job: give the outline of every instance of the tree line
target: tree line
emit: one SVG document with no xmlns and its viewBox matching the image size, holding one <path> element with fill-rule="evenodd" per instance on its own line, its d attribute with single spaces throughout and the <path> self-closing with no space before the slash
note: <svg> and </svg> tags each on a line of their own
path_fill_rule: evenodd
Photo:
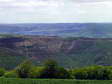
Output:
<svg viewBox="0 0 112 84">
<path fill-rule="evenodd" d="M 25 61 L 19 65 L 14 69 L 9 71 L 4 70 L 6 69 L 0 68 L 0 77 L 11 78 L 39 78 L 46 79 L 46 78 L 53 79 L 77 79 L 81 80 L 79 79 L 84 80 L 112 80 L 112 66 L 92 66 L 80 68 L 74 69 L 67 69 L 63 67 L 59 66 L 57 62 L 53 60 L 48 60 L 41 66 L 37 66 L 33 65 L 31 61 L 30 60 L 26 60 L 28 61 Z"/>
</svg>

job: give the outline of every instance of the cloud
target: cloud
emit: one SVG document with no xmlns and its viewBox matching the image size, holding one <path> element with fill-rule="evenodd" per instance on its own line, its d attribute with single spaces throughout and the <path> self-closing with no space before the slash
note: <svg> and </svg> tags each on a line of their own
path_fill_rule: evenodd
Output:
<svg viewBox="0 0 112 84">
<path fill-rule="evenodd" d="M 110 0 L 72 0 L 70 1 L 79 2 L 101 2 L 108 1 L 112 1 Z"/>
<path fill-rule="evenodd" d="M 20 7 L 26 7 L 30 6 L 28 7 L 35 6 L 57 6 L 59 4 L 63 4 L 59 2 L 54 0 L 46 0 L 48 1 L 40 0 L 26 0 L 28 1 L 24 0 L 18 0 L 20 1 L 16 0 L 0 0 L 0 6 L 1 4 L 3 8 L 3 6 L 13 7 L 17 7 L 15 6 Z"/>
<path fill-rule="evenodd" d="M 1 18 L 0 22 L 33 22 L 96 22 L 101 22 L 105 21 L 110 22 L 112 17 L 112 13 L 111 11 L 112 7 L 111 3 L 112 4 L 111 0 L 78 0 L 0 0 L 0 18 Z"/>
<path fill-rule="evenodd" d="M 0 2 L 11 2 L 15 0 L 13 0 L 0 0 Z"/>
<path fill-rule="evenodd" d="M 50 7 L 54 7 L 52 6 L 56 7 L 66 5 L 70 3 L 74 3 L 76 5 L 77 5 L 76 3 L 79 2 L 81 2 L 79 3 L 77 3 L 80 4 L 80 3 L 85 2 L 88 3 L 89 2 L 90 3 L 94 2 L 98 2 L 102 1 L 100 2 L 106 1 L 104 0 L 93 0 L 95 1 L 91 0 L 0 0 L 0 8 L 16 8 L 20 7 L 20 8 L 24 7 L 22 8 L 27 7 L 40 7 L 38 6 L 43 7 L 47 7 L 45 6 Z M 112 0 L 105 0 L 107 1 L 111 1 Z"/>
</svg>

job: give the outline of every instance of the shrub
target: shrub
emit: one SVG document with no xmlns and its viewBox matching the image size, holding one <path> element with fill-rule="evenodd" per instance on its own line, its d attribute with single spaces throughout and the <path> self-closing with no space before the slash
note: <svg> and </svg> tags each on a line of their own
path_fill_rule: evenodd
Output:
<svg viewBox="0 0 112 84">
<path fill-rule="evenodd" d="M 28 61 L 25 61 L 21 64 L 15 69 L 18 74 L 20 78 L 28 78 L 28 74 L 29 76 L 30 71 L 32 68 L 33 67 L 31 61 L 27 60 Z"/>
<path fill-rule="evenodd" d="M 44 67 L 41 72 L 40 78 L 56 78 L 57 66 L 57 62 L 53 60 L 48 60 L 44 63 Z"/>
<path fill-rule="evenodd" d="M 4 77 L 9 78 L 18 78 L 19 77 L 17 73 L 15 72 L 17 71 L 8 71 L 10 72 L 6 72 L 4 75 Z"/>
<path fill-rule="evenodd" d="M 63 79 L 71 78 L 71 76 L 69 72 L 70 71 L 68 71 L 62 67 L 58 67 L 57 69 L 56 78 Z"/>
<path fill-rule="evenodd" d="M 45 67 L 34 67 L 30 70 L 29 77 L 30 78 L 40 78 L 41 75 L 44 68 Z"/>
<path fill-rule="evenodd" d="M 4 75 L 5 73 L 5 69 L 1 68 L 0 69 L 0 77 Z"/>
<path fill-rule="evenodd" d="M 73 74 L 74 78 L 79 79 L 87 79 L 87 72 L 85 70 L 81 69 L 80 71 L 80 69 L 73 72 Z"/>
<path fill-rule="evenodd" d="M 61 67 L 59 67 L 56 61 L 52 60 L 47 60 L 44 65 L 43 67 L 38 67 L 32 66 L 31 62 L 30 61 L 26 61 L 19 65 L 15 70 L 20 78 L 64 78 L 62 79 L 66 78 L 69 78 L 70 76 L 69 72 L 65 69 Z"/>
<path fill-rule="evenodd" d="M 97 79 L 102 80 L 111 80 L 112 78 L 112 70 L 108 68 L 104 67 L 105 68 L 102 68 L 98 70 L 98 74 Z"/>
<path fill-rule="evenodd" d="M 110 67 L 98 66 L 91 66 L 93 67 L 88 67 L 74 70 L 73 72 L 73 76 L 77 79 L 83 79 L 96 80 L 111 80 L 112 78 L 112 69 L 108 68 Z"/>
<path fill-rule="evenodd" d="M 69 72 L 65 69 L 61 67 L 59 67 L 56 61 L 52 60 L 48 60 L 47 62 L 46 60 L 44 67 L 41 71 L 40 74 L 40 78 L 64 78 L 62 79 L 66 78 L 69 78 L 70 76 Z"/>
</svg>

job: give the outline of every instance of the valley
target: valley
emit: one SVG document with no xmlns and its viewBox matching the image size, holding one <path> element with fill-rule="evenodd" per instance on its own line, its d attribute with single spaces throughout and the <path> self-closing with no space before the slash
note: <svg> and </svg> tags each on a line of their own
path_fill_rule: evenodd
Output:
<svg viewBox="0 0 112 84">
<path fill-rule="evenodd" d="M 52 36 L 43 36 L 21 35 L 1 35 L 0 42 L 0 66 L 5 68 L 7 69 L 11 69 L 17 66 L 18 64 L 27 59 L 32 59 L 33 62 L 37 65 L 41 65 L 43 61 L 44 61 L 47 59 L 54 59 L 61 65 L 67 68 L 72 68 L 88 66 L 95 65 L 112 65 L 112 46 L 112 39 L 110 38 L 94 38 L 70 37 L 62 38 L 64 37 Z"/>
</svg>

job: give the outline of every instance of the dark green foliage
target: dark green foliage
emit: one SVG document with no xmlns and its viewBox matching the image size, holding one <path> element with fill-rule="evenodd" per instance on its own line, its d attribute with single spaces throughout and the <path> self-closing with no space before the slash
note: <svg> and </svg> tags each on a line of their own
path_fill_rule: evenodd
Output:
<svg viewBox="0 0 112 84">
<path fill-rule="evenodd" d="M 37 73 L 40 73 L 36 76 L 39 78 L 55 78 L 60 79 L 58 78 L 65 79 L 70 78 L 70 75 L 68 71 L 62 67 L 59 67 L 56 61 L 52 60 L 47 60 L 44 65 L 44 67 L 39 69 L 38 71 L 40 71 Z"/>
<path fill-rule="evenodd" d="M 93 67 L 89 67 L 78 69 L 73 70 L 73 72 L 74 78 L 79 79 L 83 79 L 96 80 L 111 80 L 112 78 L 112 69 L 110 67 L 98 66 L 91 66 Z"/>
<path fill-rule="evenodd" d="M 56 78 L 57 68 L 58 67 L 56 61 L 52 60 L 47 60 L 44 65 L 44 68 L 41 73 L 42 73 L 40 77 L 43 78 Z"/>
<path fill-rule="evenodd" d="M 61 67 L 62 68 L 58 67 L 55 69 L 48 68 L 50 69 L 46 68 L 45 68 L 41 71 L 40 72 L 40 77 L 38 78 L 46 78 L 59 79 L 69 79 L 70 77 L 70 76 L 69 72 L 65 69 Z"/>
<path fill-rule="evenodd" d="M 21 64 L 15 69 L 18 74 L 20 78 L 28 78 L 31 68 L 32 70 L 32 65 L 31 61 L 27 60 L 28 61 L 25 61 Z"/>
<path fill-rule="evenodd" d="M 29 74 L 29 78 L 40 78 L 41 75 L 44 68 L 45 67 L 32 67 L 32 69 L 31 69 Z"/>
<path fill-rule="evenodd" d="M 21 78 L 50 78 L 55 79 L 53 78 L 61 79 L 59 78 L 64 79 L 70 78 L 70 74 L 67 70 L 62 67 L 59 67 L 56 61 L 52 60 L 47 60 L 44 64 L 44 66 L 38 67 L 33 66 L 31 62 L 29 61 L 30 60 L 26 61 L 19 65 L 15 70 L 17 75 Z M 6 78 L 8 74 L 9 76 L 11 74 L 12 75 L 16 75 L 12 73 L 14 72 L 8 72 L 10 73 L 6 73 L 5 76 Z"/>
<path fill-rule="evenodd" d="M 47 78 L 52 79 L 73 79 L 71 78 L 75 79 L 88 80 L 112 80 L 112 66 L 93 66 L 81 68 L 74 69 L 70 70 L 72 69 L 66 69 L 62 67 L 59 66 L 56 61 L 52 60 L 47 60 L 44 64 L 44 66 L 39 66 L 37 67 L 32 65 L 31 61 L 30 60 L 26 60 L 28 61 L 25 61 L 21 64 L 14 70 L 6 72 L 5 74 L 4 73 L 4 69 L 0 69 L 0 72 L 1 76 L 6 77 L 7 78 L 42 78 L 47 79 L 45 78 L 49 79 Z M 3 74 L 5 75 L 3 76 L 3 75 Z"/>
<path fill-rule="evenodd" d="M 13 68 L 18 67 L 16 66 L 28 58 L 19 54 L 18 53 L 15 48 L 15 50 L 7 49 L 9 48 L 2 48 L 4 47 L 0 48 L 0 67 L 2 67 L 8 70 L 15 69 Z"/>
<path fill-rule="evenodd" d="M 56 75 L 58 66 L 56 61 L 52 60 L 47 60 L 45 63 L 43 72 L 41 77 L 44 78 L 56 78 Z"/>
<path fill-rule="evenodd" d="M 18 73 L 15 71 L 8 71 L 10 72 L 6 72 L 3 77 L 8 78 L 19 78 Z"/>
<path fill-rule="evenodd" d="M 45 61 L 44 65 L 45 67 L 46 68 L 51 69 L 55 69 L 58 65 L 56 61 L 54 60 L 48 59 L 50 60 Z"/>
<path fill-rule="evenodd" d="M 39 73 L 41 73 L 40 78 L 57 78 L 58 69 L 58 65 L 56 61 L 52 60 L 48 60 L 44 63 L 44 67 L 43 70 Z"/>
<path fill-rule="evenodd" d="M 4 68 L 0 68 L 0 77 L 4 75 L 5 71 L 5 69 Z"/>
<path fill-rule="evenodd" d="M 61 79 L 67 79 L 71 78 L 70 74 L 66 69 L 62 67 L 58 67 L 56 75 L 56 78 Z"/>
</svg>

